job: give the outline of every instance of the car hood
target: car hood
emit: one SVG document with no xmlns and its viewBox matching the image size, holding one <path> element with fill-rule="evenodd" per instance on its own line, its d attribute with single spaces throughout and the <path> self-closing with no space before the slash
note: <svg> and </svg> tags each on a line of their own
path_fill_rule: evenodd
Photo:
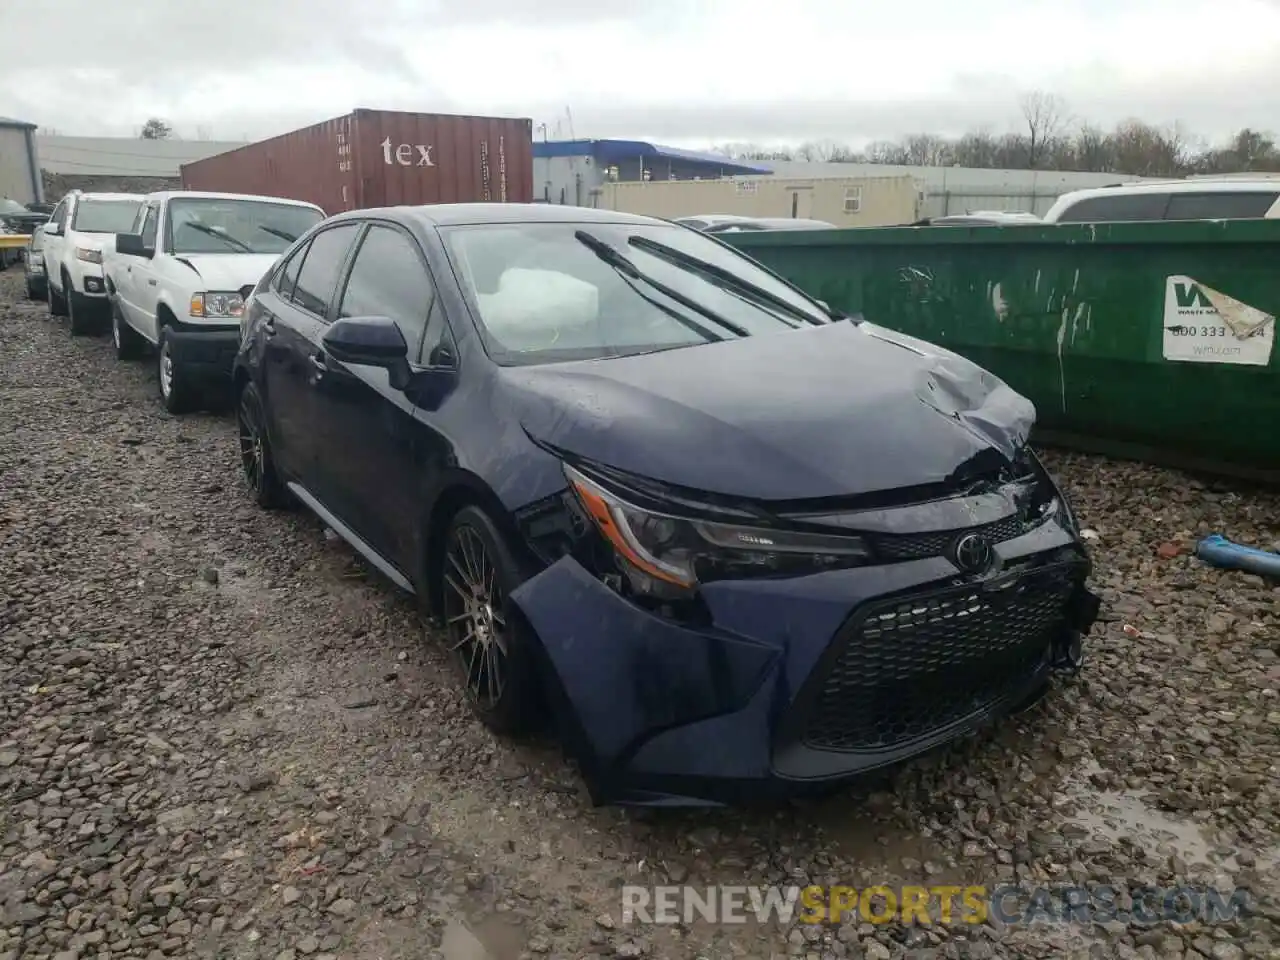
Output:
<svg viewBox="0 0 1280 960">
<path fill-rule="evenodd" d="M 176 259 L 191 266 L 203 281 L 203 289 L 207 291 L 228 292 L 237 291 L 247 285 L 256 284 L 278 259 L 279 254 L 175 254 Z"/>
<path fill-rule="evenodd" d="M 954 480 L 969 464 L 1012 460 L 1025 444 L 1035 418 L 1034 405 L 997 378 L 948 350 L 870 324 L 841 321 L 827 326 L 621 358 L 502 369 L 502 376 L 528 435 L 545 445 L 619 470 L 693 490 L 757 500 L 802 500 L 863 494 Z"/>
</svg>

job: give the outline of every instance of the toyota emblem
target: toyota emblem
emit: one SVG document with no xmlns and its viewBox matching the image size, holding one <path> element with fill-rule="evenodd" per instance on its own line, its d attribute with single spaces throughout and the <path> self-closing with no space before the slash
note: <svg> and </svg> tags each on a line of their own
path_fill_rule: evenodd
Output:
<svg viewBox="0 0 1280 960">
<path fill-rule="evenodd" d="M 991 544 L 988 539 L 980 535 L 971 533 L 960 537 L 955 543 L 953 550 L 953 559 L 957 566 L 962 570 L 969 573 L 981 572 L 991 565 L 993 557 L 993 552 Z"/>
</svg>

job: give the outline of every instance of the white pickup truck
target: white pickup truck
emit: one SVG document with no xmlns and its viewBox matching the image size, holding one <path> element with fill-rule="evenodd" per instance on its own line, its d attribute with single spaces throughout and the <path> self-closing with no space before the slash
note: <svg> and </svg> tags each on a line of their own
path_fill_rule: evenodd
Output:
<svg viewBox="0 0 1280 960">
<path fill-rule="evenodd" d="M 112 334 L 118 358 L 125 360 L 140 356 L 148 344 L 155 348 L 158 389 L 162 404 L 174 414 L 199 406 L 208 389 L 228 380 L 239 344 L 239 327 L 246 296 L 292 242 L 326 215 L 313 204 L 271 197 L 167 190 L 146 196 L 130 233 L 116 234 L 114 247 L 105 260 L 104 269 L 112 316 Z"/>
</svg>

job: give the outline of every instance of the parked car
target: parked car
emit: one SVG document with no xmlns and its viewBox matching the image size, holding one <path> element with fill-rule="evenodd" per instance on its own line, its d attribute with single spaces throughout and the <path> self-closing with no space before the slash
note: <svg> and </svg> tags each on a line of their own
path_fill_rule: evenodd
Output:
<svg viewBox="0 0 1280 960">
<path fill-rule="evenodd" d="M 300 501 L 438 619 L 477 714 L 494 729 L 512 734 L 554 719 L 599 802 L 689 803 L 829 785 L 927 750 L 1037 697 L 1055 666 L 1077 668 L 1098 603 L 1084 584 L 1091 565 L 1069 504 L 1026 443 L 1035 408 L 999 380 L 949 351 L 831 311 L 721 242 L 668 222 L 609 211 L 549 205 L 475 204 L 349 211 L 326 220 L 298 240 L 252 292 L 234 373 L 242 464 L 249 490 L 264 507 Z"/>
<path fill-rule="evenodd" d="M 836 225 L 824 221 L 801 218 L 742 218 L 736 220 L 713 223 L 703 229 L 703 232 L 713 234 L 739 232 L 743 231 L 837 229 Z"/>
<path fill-rule="evenodd" d="M 146 196 L 133 223 L 117 236 L 106 266 L 113 341 L 119 360 L 136 359 L 148 345 L 155 347 L 157 380 L 160 399 L 168 411 L 178 414 L 201 404 L 209 387 L 226 387 L 240 337 L 240 323 L 246 295 L 286 248 L 325 216 L 315 204 L 272 197 L 187 191 L 164 191 Z"/>
<path fill-rule="evenodd" d="M 56 206 L 47 224 L 40 229 L 44 232 L 44 255 L 47 295 L 50 313 L 55 316 L 69 316 L 71 333 L 76 336 L 88 333 L 106 316 L 107 296 L 102 264 L 105 256 L 109 255 L 117 232 L 128 229 L 141 205 L 142 197 L 134 194 L 85 192 L 75 190 L 67 194 Z"/>
<path fill-rule="evenodd" d="M 925 218 L 915 222 L 912 226 L 978 226 L 1001 225 L 1028 225 L 1043 224 L 1041 218 L 1030 212 L 984 211 L 975 211 L 970 213 L 960 214 L 953 214 L 932 218 Z"/>
<path fill-rule="evenodd" d="M 29 235 L 33 229 L 49 218 L 38 214 L 34 214 L 21 204 L 8 198 L 0 198 L 0 237 L 10 238 L 0 243 L 0 271 L 22 261 L 24 256 L 24 246 L 22 241 L 12 239 Z"/>
<path fill-rule="evenodd" d="M 26 247 L 24 259 L 24 275 L 27 298 L 34 300 L 46 300 L 48 295 L 43 246 L 45 237 L 44 233 L 38 228 L 30 236 Z"/>
<path fill-rule="evenodd" d="M 1247 177 L 1224 176 L 1165 181 L 1131 183 L 1073 191 L 1060 196 L 1044 217 L 1045 223 L 1070 223 L 1179 220 L 1280 219 L 1280 177 L 1255 174 Z"/>
</svg>

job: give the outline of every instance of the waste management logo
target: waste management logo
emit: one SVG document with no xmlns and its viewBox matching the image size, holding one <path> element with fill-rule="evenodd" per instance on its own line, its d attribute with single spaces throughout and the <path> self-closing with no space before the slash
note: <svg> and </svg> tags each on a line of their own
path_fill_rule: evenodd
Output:
<svg viewBox="0 0 1280 960">
<path fill-rule="evenodd" d="M 1162 350 L 1164 359 L 1172 361 L 1222 363 L 1266 366 L 1270 361 L 1275 335 L 1275 317 L 1207 286 L 1187 276 L 1167 276 L 1162 327 Z"/>
<path fill-rule="evenodd" d="M 1137 890 L 1107 886 L 925 886 L 715 886 L 670 886 L 623 886 L 621 915 L 623 924 L 691 924 L 699 920 L 716 924 L 838 924 L 846 923 L 948 925 L 1065 923 L 1087 925 L 1117 922 L 1145 926 L 1165 922 L 1214 924 L 1235 921 L 1253 910 L 1249 892 L 1241 887 L 1226 893 L 1212 886 L 1145 887 Z"/>
</svg>

